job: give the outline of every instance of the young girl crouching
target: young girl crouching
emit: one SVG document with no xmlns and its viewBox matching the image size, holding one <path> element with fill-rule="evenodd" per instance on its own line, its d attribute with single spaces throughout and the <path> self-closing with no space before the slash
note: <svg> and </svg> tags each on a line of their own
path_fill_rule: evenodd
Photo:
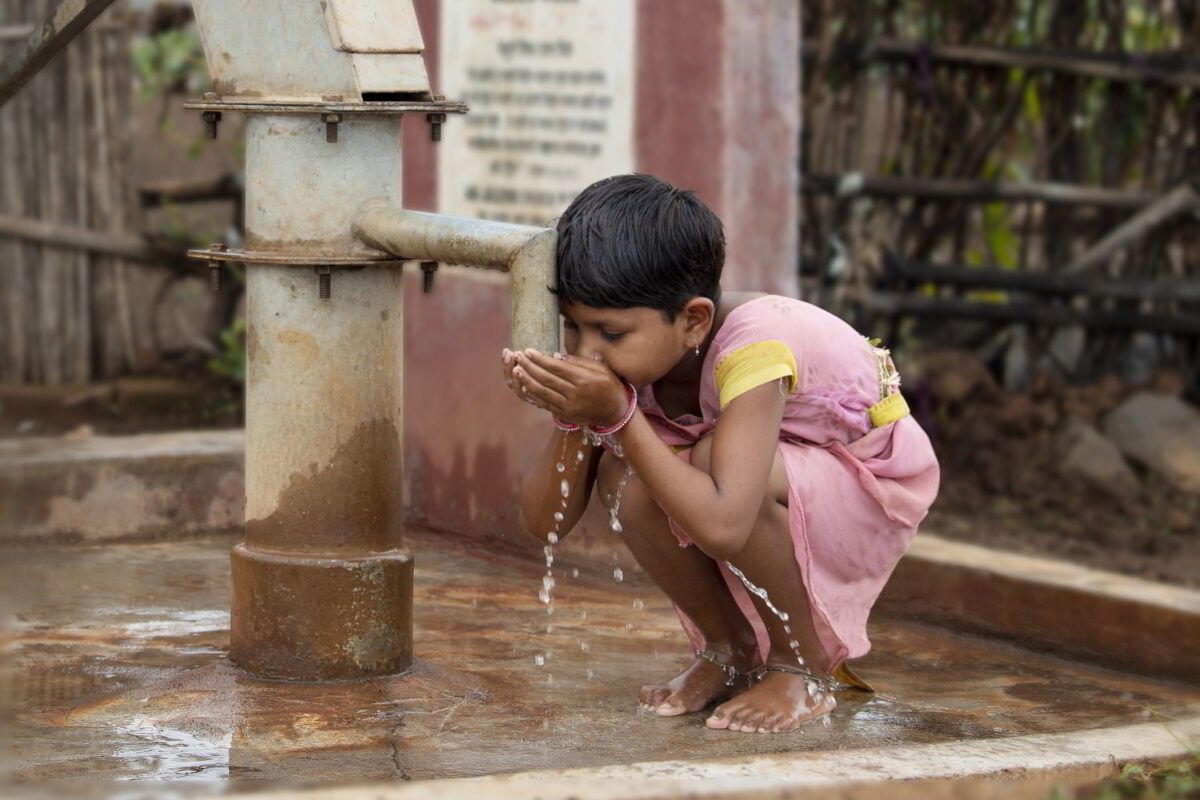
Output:
<svg viewBox="0 0 1200 800">
<path fill-rule="evenodd" d="M 518 397 L 553 413 L 555 428 L 540 460 L 523 481 L 520 502 L 525 528 L 545 543 L 551 530 L 564 536 L 580 519 L 592 494 L 619 500 L 619 530 L 639 564 L 673 601 L 696 658 L 683 672 L 663 683 L 642 687 L 640 704 L 665 717 L 699 711 L 718 702 L 706 725 L 738 732 L 782 732 L 826 716 L 835 708 L 834 687 L 858 681 L 844 663 L 867 653 L 866 621 L 870 610 L 937 493 L 939 470 L 929 439 L 908 413 L 892 360 L 843 321 L 811 304 L 781 296 L 720 290 L 725 243 L 720 220 L 695 196 L 648 175 L 624 175 L 602 180 L 580 194 L 559 220 L 557 292 L 565 325 L 564 354 L 503 351 L 504 376 Z M 584 455 L 559 461 L 563 452 Z"/>
</svg>

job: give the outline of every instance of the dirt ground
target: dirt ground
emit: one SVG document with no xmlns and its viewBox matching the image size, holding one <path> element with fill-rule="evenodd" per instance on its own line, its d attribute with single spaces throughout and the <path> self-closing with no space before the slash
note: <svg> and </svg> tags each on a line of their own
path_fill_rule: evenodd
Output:
<svg viewBox="0 0 1200 800">
<path fill-rule="evenodd" d="M 950 538 L 1032 554 L 1049 555 L 1092 567 L 1188 586 L 1200 586 L 1200 496 L 1189 495 L 1131 463 L 1141 482 L 1137 494 L 1126 497 L 1061 473 L 1058 432 L 1068 415 L 1097 426 L 1105 414 L 1139 388 L 1180 394 L 1182 381 L 1169 371 L 1158 375 L 1149 386 L 1129 387 L 1110 377 L 1085 386 L 1070 386 L 1050 378 L 1039 379 L 1027 394 L 1002 391 L 982 367 L 960 352 L 931 353 L 925 365 L 927 378 L 912 390 L 914 411 L 933 438 L 943 470 L 940 495 L 925 524 L 927 530 Z"/>
</svg>

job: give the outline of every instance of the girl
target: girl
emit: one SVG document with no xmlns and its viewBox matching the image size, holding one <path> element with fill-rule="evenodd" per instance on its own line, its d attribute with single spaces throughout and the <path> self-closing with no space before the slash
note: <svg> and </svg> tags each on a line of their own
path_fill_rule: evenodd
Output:
<svg viewBox="0 0 1200 800">
<path fill-rule="evenodd" d="M 833 711 L 835 679 L 857 681 L 842 663 L 867 653 L 867 614 L 936 495 L 940 472 L 928 438 L 907 411 L 891 359 L 836 317 L 812 305 L 786 297 L 719 290 L 725 243 L 720 220 L 693 195 L 648 175 L 628 175 L 601 180 L 581 193 L 558 221 L 558 290 L 565 327 L 565 354 L 503 351 L 504 375 L 517 396 L 550 412 L 556 427 L 540 461 L 522 483 L 520 506 L 526 530 L 544 542 L 576 525 L 593 491 L 619 505 L 619 529 L 638 562 L 672 600 L 697 657 L 683 672 L 664 683 L 642 687 L 639 702 L 660 715 L 680 715 L 718 704 L 707 726 L 743 732 L 786 732 Z M 565 477 L 570 499 L 563 509 L 561 487 Z"/>
</svg>

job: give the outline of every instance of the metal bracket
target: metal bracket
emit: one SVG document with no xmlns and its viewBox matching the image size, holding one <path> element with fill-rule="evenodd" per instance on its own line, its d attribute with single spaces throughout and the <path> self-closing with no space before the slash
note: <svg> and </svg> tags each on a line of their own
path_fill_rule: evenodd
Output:
<svg viewBox="0 0 1200 800">
<path fill-rule="evenodd" d="M 210 262 L 222 262 L 229 261 L 245 263 L 303 267 L 308 266 L 324 266 L 347 268 L 380 265 L 401 266 L 412 259 L 398 258 L 388 253 L 340 255 L 291 253 L 227 249 L 222 244 L 222 249 L 191 249 L 187 251 L 187 257 Z"/>
</svg>

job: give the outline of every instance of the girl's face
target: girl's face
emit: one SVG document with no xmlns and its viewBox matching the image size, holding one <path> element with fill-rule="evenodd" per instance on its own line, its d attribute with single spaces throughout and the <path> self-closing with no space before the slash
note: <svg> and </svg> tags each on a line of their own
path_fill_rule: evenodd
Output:
<svg viewBox="0 0 1200 800">
<path fill-rule="evenodd" d="M 714 305 L 706 298 L 693 298 L 670 323 L 658 309 L 646 307 L 622 308 L 597 308 L 575 303 L 564 303 L 559 306 L 564 319 L 564 347 L 568 354 L 600 360 L 619 376 L 639 388 L 652 384 L 666 376 L 692 354 L 696 346 L 704 342 L 712 325 Z"/>
</svg>

